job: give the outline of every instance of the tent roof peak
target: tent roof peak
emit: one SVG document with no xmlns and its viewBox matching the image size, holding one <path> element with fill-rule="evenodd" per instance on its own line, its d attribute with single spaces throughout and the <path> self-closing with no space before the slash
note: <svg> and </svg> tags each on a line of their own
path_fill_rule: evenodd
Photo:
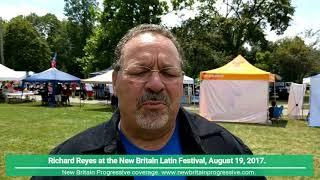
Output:
<svg viewBox="0 0 320 180">
<path fill-rule="evenodd" d="M 243 56 L 239 55 L 238 56 L 224 66 L 214 69 L 200 72 L 200 79 L 203 80 L 256 80 L 266 80 L 271 81 L 275 78 L 274 77 L 271 73 L 260 69 L 254 66 L 247 61 Z"/>
</svg>

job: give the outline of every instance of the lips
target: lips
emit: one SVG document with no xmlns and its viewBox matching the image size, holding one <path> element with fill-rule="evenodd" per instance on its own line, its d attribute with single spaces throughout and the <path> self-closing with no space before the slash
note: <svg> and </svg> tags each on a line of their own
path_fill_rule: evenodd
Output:
<svg viewBox="0 0 320 180">
<path fill-rule="evenodd" d="M 146 101 L 142 103 L 142 106 L 147 109 L 163 109 L 165 106 L 166 108 L 166 106 L 165 102 L 161 101 Z"/>
</svg>

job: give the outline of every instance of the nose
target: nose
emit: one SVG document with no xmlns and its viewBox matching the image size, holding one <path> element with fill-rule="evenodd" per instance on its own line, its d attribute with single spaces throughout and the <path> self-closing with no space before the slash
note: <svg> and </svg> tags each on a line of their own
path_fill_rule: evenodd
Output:
<svg viewBox="0 0 320 180">
<path fill-rule="evenodd" d="M 153 71 L 150 77 L 146 83 L 145 86 L 146 89 L 152 92 L 154 92 L 158 93 L 164 90 L 164 86 L 165 87 L 163 82 L 162 81 L 160 77 L 160 75 L 158 71 Z"/>
</svg>

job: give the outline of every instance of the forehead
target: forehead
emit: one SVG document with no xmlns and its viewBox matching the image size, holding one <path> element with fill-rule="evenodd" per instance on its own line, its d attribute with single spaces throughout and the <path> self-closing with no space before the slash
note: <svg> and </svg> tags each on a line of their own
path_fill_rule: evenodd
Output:
<svg viewBox="0 0 320 180">
<path fill-rule="evenodd" d="M 165 59 L 169 61 L 180 61 L 180 57 L 177 49 L 173 42 L 168 38 L 160 34 L 148 32 L 146 32 L 138 35 L 129 40 L 124 46 L 121 53 L 122 59 L 123 59 L 125 64 L 129 61 L 134 60 L 138 60 L 157 59 L 162 61 L 164 61 L 160 59 Z"/>
</svg>

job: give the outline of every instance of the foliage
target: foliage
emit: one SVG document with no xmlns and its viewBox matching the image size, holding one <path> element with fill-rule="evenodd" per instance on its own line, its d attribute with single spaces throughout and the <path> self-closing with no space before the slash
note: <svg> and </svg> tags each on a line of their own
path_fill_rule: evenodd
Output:
<svg viewBox="0 0 320 180">
<path fill-rule="evenodd" d="M 310 43 L 310 45 L 311 47 L 315 49 L 320 50 L 320 29 L 316 30 L 312 29 L 309 29 L 305 31 L 304 34 L 304 39 L 312 41 Z"/>
<path fill-rule="evenodd" d="M 4 57 L 3 53 L 4 53 L 3 49 L 4 39 L 4 34 L 5 30 L 6 22 L 2 20 L 1 16 L 0 18 L 0 63 L 3 64 L 4 64 Z"/>
<path fill-rule="evenodd" d="M 248 52 L 244 46 L 245 44 L 258 49 L 265 49 L 268 47 L 268 43 L 265 37 L 263 30 L 269 25 L 272 31 L 273 29 L 278 34 L 282 34 L 284 30 L 288 27 L 289 23 L 294 12 L 294 9 L 291 5 L 290 0 L 282 1 L 268 0 L 246 1 L 223 1 L 223 3 L 219 5 L 215 1 L 201 0 L 197 8 L 198 14 L 195 18 L 190 19 L 185 22 L 179 27 L 174 29 L 186 52 L 186 59 L 192 67 L 192 70 L 188 70 L 194 77 L 198 74 L 200 70 L 216 68 L 220 66 L 224 62 L 228 61 L 239 54 L 243 54 L 245 56 Z M 196 62 L 201 62 L 199 66 L 195 66 Z M 248 59 L 252 62 L 253 59 Z M 254 56 L 248 56 L 253 58 Z"/>
<path fill-rule="evenodd" d="M 43 16 L 39 16 L 33 13 L 29 14 L 31 15 L 26 16 L 26 19 L 30 22 L 31 22 L 33 26 L 41 36 L 44 40 L 45 39 L 48 44 L 50 48 L 50 52 L 52 57 L 54 53 L 57 53 L 57 68 L 62 70 L 67 71 L 72 73 L 76 62 L 70 61 L 70 58 L 69 60 L 71 46 L 70 41 L 68 37 L 67 30 L 67 21 L 59 21 L 55 15 L 49 13 Z M 46 63 L 50 64 L 50 59 L 48 59 Z"/>
<path fill-rule="evenodd" d="M 43 16 L 39 16 L 33 13 L 25 17 L 19 16 L 8 22 L 3 22 L 4 38 L 4 53 L 5 65 L 16 70 L 23 70 L 42 71 L 50 67 L 51 56 L 57 51 L 57 68 L 80 77 L 88 76 L 89 73 L 107 68 L 113 63 L 113 53 L 116 45 L 122 36 L 131 28 L 139 24 L 146 23 L 161 24 L 161 17 L 167 13 L 177 13 L 186 10 L 194 10 L 195 17 L 186 20 L 172 30 L 184 50 L 187 63 L 185 70 L 187 75 L 197 79 L 200 71 L 217 68 L 225 64 L 234 57 L 241 54 L 254 65 L 267 71 L 281 75 L 284 80 L 299 82 L 304 77 L 320 72 L 319 30 L 307 30 L 302 38 L 284 39 L 276 43 L 268 42 L 265 38 L 264 30 L 268 28 L 281 35 L 288 26 L 294 11 L 290 0 L 260 0 L 250 1 L 228 0 L 221 1 L 211 0 L 173 0 L 169 1 L 155 0 L 148 1 L 144 0 L 104 0 L 102 12 L 98 9 L 96 0 L 65 0 L 65 13 L 67 20 L 59 21 L 54 14 L 47 14 Z"/>
<path fill-rule="evenodd" d="M 184 55 L 187 62 L 187 66 L 185 69 L 187 75 L 195 78 L 199 76 L 199 72 L 201 71 L 210 69 L 224 65 L 227 61 L 226 62 L 227 53 L 224 49 L 224 41 L 221 36 L 217 35 L 210 27 L 216 22 L 205 22 L 205 18 L 197 17 L 193 20 L 190 20 L 185 22 L 181 27 L 177 28 L 173 28 L 173 31 L 177 37 L 179 42 L 181 46 L 184 51 Z"/>
<path fill-rule="evenodd" d="M 5 35 L 4 40 L 4 55 L 6 60 L 5 65 L 16 70 L 26 71 L 33 71 L 37 72 L 41 71 L 47 67 L 49 63 L 46 62 L 50 59 L 50 51 L 48 46 L 46 42 L 37 32 L 30 22 L 21 16 L 17 16 L 11 20 L 8 24 Z"/>
<path fill-rule="evenodd" d="M 320 60 L 319 57 L 314 56 L 315 51 L 313 51 L 311 47 L 307 46 L 302 39 L 298 37 L 295 37 L 291 39 L 290 38 L 286 38 L 278 42 L 278 45 L 274 52 L 273 57 L 275 61 L 278 68 L 276 72 L 283 77 L 286 81 L 301 82 L 303 78 L 310 74 L 313 71 L 318 71 L 314 68 L 320 67 L 314 64 L 319 64 Z"/>
<path fill-rule="evenodd" d="M 285 38 L 276 42 L 267 50 L 261 50 L 257 51 L 255 57 L 256 61 L 255 66 L 273 73 L 277 74 L 281 76 L 283 81 L 290 81 L 294 82 L 301 83 L 303 78 L 320 72 L 320 60 L 319 56 L 320 54 L 320 50 L 314 49 L 312 45 L 306 45 L 303 39 L 297 36 L 293 38 Z"/>
<path fill-rule="evenodd" d="M 73 63 L 66 64 L 69 71 L 73 74 L 83 77 L 81 70 L 81 64 L 78 63 L 77 59 L 82 58 L 85 54 L 84 49 L 87 40 L 93 32 L 94 26 L 96 22 L 96 18 L 98 13 L 98 9 L 96 0 L 65 0 L 65 14 L 68 18 L 68 21 L 66 23 L 66 29 L 67 37 L 69 45 L 68 60 Z"/>
<path fill-rule="evenodd" d="M 104 6 L 100 19 L 100 25 L 95 29 L 93 34 L 90 38 L 85 48 L 85 57 L 79 60 L 84 72 L 86 73 L 107 68 L 112 64 L 113 58 L 113 53 L 116 45 L 122 36 L 130 29 L 135 26 L 139 24 L 145 23 L 149 23 L 160 24 L 160 17 L 163 13 L 167 11 L 168 7 L 166 2 L 161 2 L 157 0 L 138 0 L 134 1 L 128 0 L 104 0 L 103 4 Z"/>
</svg>

